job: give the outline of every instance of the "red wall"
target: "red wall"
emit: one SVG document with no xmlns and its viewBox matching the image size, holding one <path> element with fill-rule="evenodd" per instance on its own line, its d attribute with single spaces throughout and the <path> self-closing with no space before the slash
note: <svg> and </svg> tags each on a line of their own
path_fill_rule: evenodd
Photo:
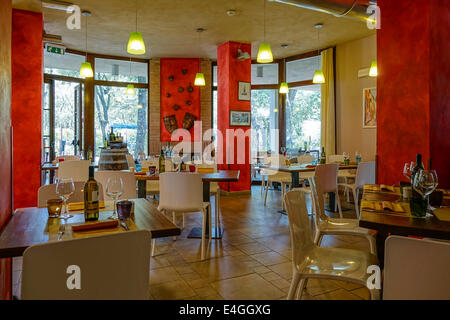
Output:
<svg viewBox="0 0 450 320">
<path fill-rule="evenodd" d="M 194 82 L 196 73 L 200 72 L 200 63 L 199 59 L 172 58 L 162 58 L 160 68 L 161 79 L 160 83 L 161 87 L 161 119 L 160 134 L 162 142 L 166 142 L 171 141 L 171 135 L 166 129 L 162 118 L 171 115 L 175 115 L 178 123 L 178 127 L 182 128 L 184 116 L 188 112 L 197 117 L 197 121 L 201 121 L 200 114 L 201 109 L 200 104 L 200 87 L 194 86 Z M 186 90 L 190 84 L 195 90 L 190 93 Z M 180 107 L 177 111 L 172 108 L 176 104 Z M 194 137 L 194 129 L 192 126 L 191 133 L 191 137 Z M 184 91 L 180 93 L 178 90 L 179 87 L 183 87 Z M 174 80 L 170 81 L 168 77 L 174 75 Z M 187 99 L 191 101 L 191 105 L 186 104 Z M 198 141 L 201 137 L 195 137 L 194 141 Z M 186 74 L 181 73 L 183 69 L 187 70 Z M 167 97 L 167 93 L 170 93 L 171 97 Z"/>
<path fill-rule="evenodd" d="M 43 77 L 42 73 L 43 63 L 43 44 L 42 40 L 43 26 L 43 18 L 41 13 L 13 9 L 12 20 L 12 100 L 11 113 L 13 129 L 13 180 L 14 208 L 37 206 L 37 192 L 40 185 L 41 139 L 41 121 L 42 89 Z"/>
<path fill-rule="evenodd" d="M 221 189 L 229 192 L 238 191 L 246 191 L 251 189 L 251 167 L 249 162 L 250 144 L 250 139 L 246 139 L 245 148 L 245 164 L 237 164 L 237 139 L 235 139 L 234 148 L 234 164 L 226 164 L 225 159 L 227 152 L 226 145 L 226 129 L 242 129 L 245 131 L 251 127 L 230 127 L 229 122 L 229 114 L 230 110 L 234 110 L 251 111 L 251 105 L 250 101 L 238 101 L 238 81 L 251 82 L 251 59 L 240 61 L 236 60 L 238 48 L 251 54 L 251 45 L 242 43 L 232 42 L 227 42 L 218 47 L 217 61 L 218 69 L 218 113 L 217 118 L 218 124 L 218 128 L 222 133 L 224 137 L 222 146 L 218 143 L 218 155 L 222 149 L 224 164 L 218 166 L 219 169 L 240 170 L 240 176 L 239 181 L 234 183 L 224 183 L 220 184 Z"/>
<path fill-rule="evenodd" d="M 0 0 L 0 73 L 0 172 L 1 176 L 0 183 L 0 233 L 11 216 L 11 147 L 10 140 L 11 118 L 11 19 L 12 17 L 11 0 Z M 11 259 L 0 259 L 0 299 L 11 299 Z"/>
<path fill-rule="evenodd" d="M 431 1 L 425 0 L 410 1 L 406 0 L 393 1 L 387 0 L 378 0 L 381 12 L 381 28 L 377 32 L 378 62 L 379 74 L 377 82 L 378 91 L 377 96 L 377 123 L 378 181 L 384 183 L 392 184 L 404 179 L 402 171 L 405 162 L 414 160 L 417 153 L 422 153 L 425 165 L 431 155 L 433 168 L 437 170 L 441 187 L 450 187 L 450 178 L 448 164 L 449 141 L 448 134 L 450 127 L 449 109 L 447 105 L 449 100 L 449 81 L 448 50 L 449 32 L 447 26 L 449 17 L 448 10 L 449 3 L 444 0 Z"/>
</svg>

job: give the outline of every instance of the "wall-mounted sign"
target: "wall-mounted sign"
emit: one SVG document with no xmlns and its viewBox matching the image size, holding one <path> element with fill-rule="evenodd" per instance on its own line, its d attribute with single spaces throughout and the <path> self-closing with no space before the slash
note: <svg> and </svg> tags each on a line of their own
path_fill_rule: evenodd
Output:
<svg viewBox="0 0 450 320">
<path fill-rule="evenodd" d="M 52 53 L 57 54 L 64 55 L 65 53 L 66 48 L 62 46 L 59 46 L 50 44 L 46 44 L 46 50 L 48 53 Z"/>
</svg>

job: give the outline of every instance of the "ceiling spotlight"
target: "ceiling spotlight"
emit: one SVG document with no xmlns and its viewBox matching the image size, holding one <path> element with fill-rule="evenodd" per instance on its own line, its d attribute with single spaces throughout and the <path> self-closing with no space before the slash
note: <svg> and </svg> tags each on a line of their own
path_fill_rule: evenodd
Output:
<svg viewBox="0 0 450 320">
<path fill-rule="evenodd" d="M 45 8 L 58 10 L 67 11 L 68 8 L 74 4 L 66 2 L 62 1 L 59 1 L 48 0 L 44 1 L 41 1 L 42 7 Z"/>
<path fill-rule="evenodd" d="M 288 44 L 281 44 L 281 48 L 285 49 L 288 48 Z"/>
<path fill-rule="evenodd" d="M 230 9 L 226 11 L 226 14 L 231 17 L 231 16 L 235 16 L 236 14 L 236 10 L 234 9 Z"/>
<path fill-rule="evenodd" d="M 321 23 L 317 23 L 314 27 L 317 29 L 321 29 L 323 26 L 323 24 Z"/>
</svg>

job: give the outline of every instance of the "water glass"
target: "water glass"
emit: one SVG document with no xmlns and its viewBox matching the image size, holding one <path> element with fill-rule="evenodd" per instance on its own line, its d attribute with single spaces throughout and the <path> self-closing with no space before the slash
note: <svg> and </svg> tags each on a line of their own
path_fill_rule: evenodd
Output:
<svg viewBox="0 0 450 320">
<path fill-rule="evenodd" d="M 65 209 L 63 214 L 59 216 L 62 219 L 68 219 L 72 217 L 68 212 L 67 200 L 70 198 L 75 191 L 75 186 L 72 178 L 59 178 L 57 181 L 56 188 L 56 192 L 58 195 L 63 201 Z"/>
<path fill-rule="evenodd" d="M 113 204 L 114 209 L 113 214 L 108 218 L 111 219 L 117 219 L 116 203 L 117 201 L 123 193 L 124 190 L 122 178 L 114 177 L 112 177 L 107 180 L 106 189 L 106 193 L 114 202 L 114 206 Z"/>
</svg>

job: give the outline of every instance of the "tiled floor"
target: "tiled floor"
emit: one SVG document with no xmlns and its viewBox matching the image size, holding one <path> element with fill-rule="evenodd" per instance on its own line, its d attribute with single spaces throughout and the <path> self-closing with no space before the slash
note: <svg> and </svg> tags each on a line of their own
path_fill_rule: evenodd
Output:
<svg viewBox="0 0 450 320">
<path fill-rule="evenodd" d="M 156 256 L 151 259 L 150 268 L 150 290 L 152 299 L 285 299 L 289 288 L 292 272 L 289 229 L 287 216 L 277 213 L 281 205 L 280 191 L 269 191 L 267 206 L 263 206 L 263 198 L 260 193 L 260 186 L 252 188 L 252 195 L 228 196 L 221 196 L 222 225 L 226 229 L 222 240 L 213 240 L 208 251 L 210 258 L 204 261 L 200 261 L 200 240 L 186 238 L 193 226 L 201 226 L 201 213 L 186 214 L 186 227 L 176 241 L 171 238 L 157 240 Z M 343 299 L 347 300 L 368 299 L 368 290 L 364 287 L 350 283 L 330 280 L 314 280 L 309 280 L 303 299 Z M 324 236 L 322 246 L 351 248 L 369 251 L 368 242 L 363 238 L 348 236 Z M 20 296 L 21 258 L 13 260 L 13 291 L 15 296 Z M 344 211 L 344 217 L 355 217 L 355 213 L 353 209 Z M 343 203 L 343 208 L 352 208 L 352 204 Z M 181 215 L 179 221 L 181 225 Z"/>
</svg>

